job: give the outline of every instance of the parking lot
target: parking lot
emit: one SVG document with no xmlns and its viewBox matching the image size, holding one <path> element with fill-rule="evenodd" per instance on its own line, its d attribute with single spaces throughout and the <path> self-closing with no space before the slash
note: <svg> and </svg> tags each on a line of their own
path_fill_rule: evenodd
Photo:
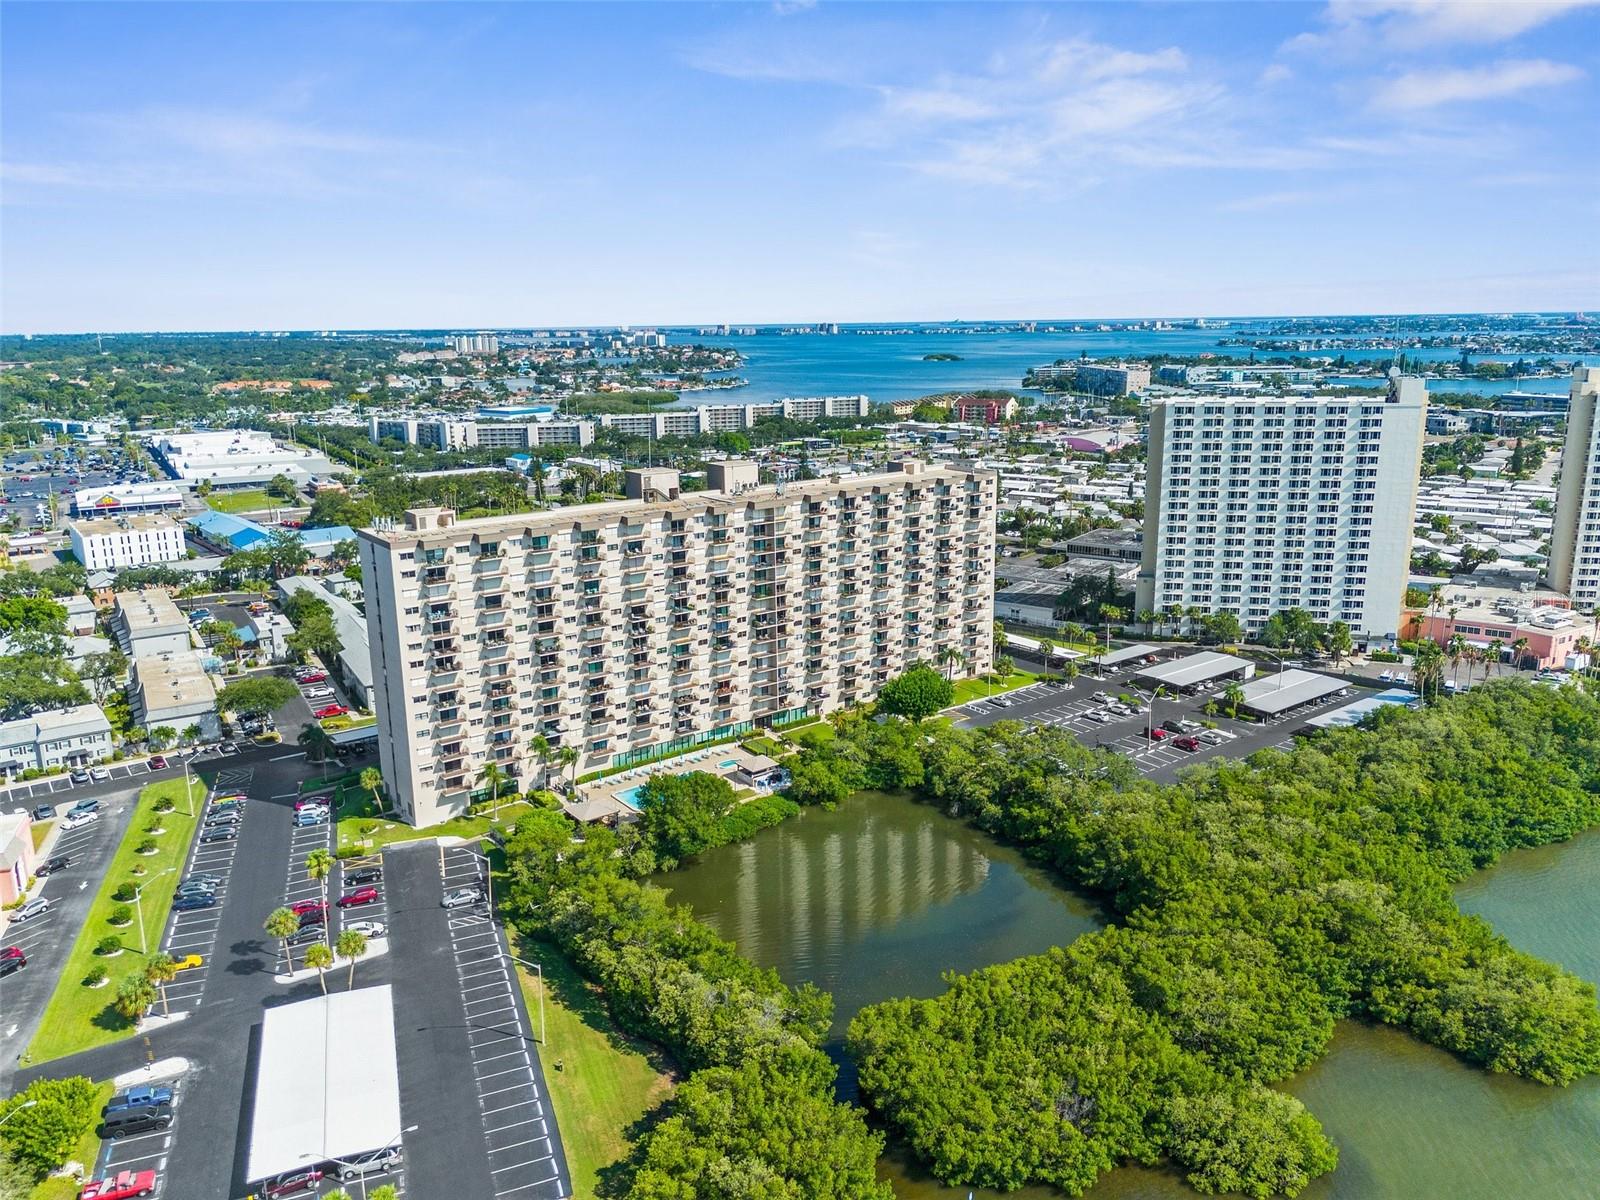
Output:
<svg viewBox="0 0 1600 1200">
<path fill-rule="evenodd" d="M 1299 727 L 1311 715 L 1347 704 L 1363 693 L 1356 685 L 1272 723 L 1229 718 L 1221 711 L 1209 715 L 1203 710 L 1210 701 L 1223 708 L 1220 685 L 1193 694 L 1155 697 L 1131 684 L 1127 677 L 1139 668 L 1131 666 L 1120 672 L 1108 671 L 1104 679 L 1087 672 L 1071 683 L 1036 683 L 998 697 L 969 702 L 950 713 L 961 726 L 980 727 L 1008 719 L 1068 730 L 1086 745 L 1124 753 L 1142 774 L 1167 783 L 1185 766 L 1216 757 L 1240 758 L 1267 748 L 1291 749 L 1294 742 L 1289 730 Z M 1148 731 L 1169 721 L 1190 723 L 1193 728 L 1152 739 Z M 1195 736 L 1198 748 L 1186 751 L 1177 744 L 1183 734 Z M 1110 704 L 1120 704 L 1124 712 L 1111 711 Z M 1121 704 L 1124 696 L 1133 704 Z"/>
</svg>

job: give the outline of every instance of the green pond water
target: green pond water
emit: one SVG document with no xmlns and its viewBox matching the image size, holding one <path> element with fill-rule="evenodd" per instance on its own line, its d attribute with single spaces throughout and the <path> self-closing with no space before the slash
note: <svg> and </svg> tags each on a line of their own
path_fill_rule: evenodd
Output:
<svg viewBox="0 0 1600 1200">
<path fill-rule="evenodd" d="M 835 997 L 834 1056 L 848 1020 L 863 1006 L 893 996 L 932 996 L 943 990 L 942 975 L 1042 951 L 1101 925 L 1095 906 L 1066 890 L 1016 852 L 907 797 L 867 793 L 829 813 L 812 811 L 741 844 L 719 849 L 658 880 L 753 960 L 774 967 L 789 982 L 811 981 Z M 1593 1200 L 1600 1195 L 1600 1078 L 1559 1090 L 1484 1073 L 1392 1030 L 1343 1023 L 1326 1057 L 1284 1086 L 1308 1105 L 1340 1148 L 1340 1167 L 1301 1194 L 1311 1200 Z M 1480 914 L 1521 948 L 1600 982 L 1600 830 L 1563 844 L 1514 854 L 1457 888 L 1462 908 Z M 1088 1194 L 1095 1200 L 1193 1200 L 1196 1194 L 1171 1173 L 1119 1167 Z M 963 1200 L 970 1189 L 946 1187 L 929 1178 L 909 1155 L 892 1147 L 881 1170 L 903 1200 Z M 980 1200 L 1059 1200 L 1055 1188 L 1030 1188 L 1008 1194 L 971 1189 Z M 853 1092 L 854 1075 L 842 1061 L 841 1088 Z"/>
</svg>

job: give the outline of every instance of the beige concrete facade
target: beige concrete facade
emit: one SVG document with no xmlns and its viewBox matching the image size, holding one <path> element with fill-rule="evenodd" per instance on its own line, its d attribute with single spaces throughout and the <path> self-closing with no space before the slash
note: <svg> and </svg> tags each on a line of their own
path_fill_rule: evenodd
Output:
<svg viewBox="0 0 1600 1200">
<path fill-rule="evenodd" d="M 761 487 L 735 468 L 717 473 L 722 490 L 679 494 L 656 472 L 639 499 L 569 507 L 521 516 L 458 521 L 449 509 L 415 510 L 399 526 L 360 532 L 382 770 L 404 820 L 429 826 L 464 810 L 490 761 L 531 787 L 541 772 L 529 742 L 536 736 L 579 752 L 576 774 L 639 762 L 744 731 L 870 699 L 884 682 L 916 660 L 934 662 L 945 648 L 965 654 L 969 673 L 991 665 L 996 478 L 988 472 L 905 463 L 885 474 Z"/>
</svg>

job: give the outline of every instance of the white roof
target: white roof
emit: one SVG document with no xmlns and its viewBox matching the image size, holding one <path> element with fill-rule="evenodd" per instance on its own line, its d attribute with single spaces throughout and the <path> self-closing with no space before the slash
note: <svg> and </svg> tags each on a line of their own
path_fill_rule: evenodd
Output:
<svg viewBox="0 0 1600 1200">
<path fill-rule="evenodd" d="M 1103 666 L 1111 666 L 1160 652 L 1162 647 L 1151 644 L 1136 643 L 1104 654 L 1098 660 Z"/>
<path fill-rule="evenodd" d="M 380 1149 L 397 1140 L 402 1132 L 391 987 L 387 985 L 342 992 L 264 1010 L 246 1179 L 255 1182 L 297 1169 Z"/>
<path fill-rule="evenodd" d="M 1190 655 L 1174 661 L 1158 664 L 1138 672 L 1136 676 L 1139 680 L 1180 688 L 1187 688 L 1242 670 L 1248 675 L 1254 672 L 1254 662 L 1226 653 L 1208 651 Z"/>
<path fill-rule="evenodd" d="M 1344 682 L 1334 677 L 1297 669 L 1288 669 L 1264 674 L 1244 686 L 1241 706 L 1261 715 L 1274 715 L 1335 693 L 1347 686 Z"/>
</svg>

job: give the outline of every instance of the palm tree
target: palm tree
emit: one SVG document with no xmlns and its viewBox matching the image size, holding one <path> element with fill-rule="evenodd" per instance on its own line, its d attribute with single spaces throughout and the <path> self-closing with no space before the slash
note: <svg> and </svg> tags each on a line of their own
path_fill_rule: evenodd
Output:
<svg viewBox="0 0 1600 1200">
<path fill-rule="evenodd" d="M 1175 603 L 1168 605 L 1165 611 L 1165 624 L 1171 625 L 1174 635 L 1178 632 L 1180 623 L 1184 615 L 1184 607 Z"/>
<path fill-rule="evenodd" d="M 196 723 L 192 723 L 186 727 L 183 731 L 182 737 L 186 743 L 192 745 L 198 742 L 203 735 L 203 729 Z"/>
<path fill-rule="evenodd" d="M 1153 633 L 1158 614 L 1152 609 L 1146 608 L 1138 611 L 1137 616 L 1137 620 L 1144 625 L 1147 633 Z"/>
<path fill-rule="evenodd" d="M 1081 672 L 1081 670 L 1077 662 L 1073 660 L 1068 660 L 1064 665 L 1063 672 L 1069 683 L 1074 682 Z"/>
<path fill-rule="evenodd" d="M 318 722 L 313 721 L 302 728 L 298 740 L 299 744 L 305 751 L 310 761 L 325 762 L 332 745 L 331 738 Z"/>
<path fill-rule="evenodd" d="M 1050 667 L 1051 659 L 1056 650 L 1056 644 L 1049 638 L 1041 638 L 1039 642 L 1039 649 L 1044 669 L 1048 671 Z"/>
<path fill-rule="evenodd" d="M 1489 649 L 1494 665 L 1498 666 L 1503 662 L 1504 643 L 1501 638 L 1496 637 L 1491 639 L 1489 645 Z M 1486 669 L 1486 678 L 1489 675 Z"/>
<path fill-rule="evenodd" d="M 553 748 L 547 737 L 542 734 L 537 734 L 530 740 L 529 747 L 539 764 L 540 774 L 540 787 L 545 789 L 548 785 L 548 766 L 553 753 Z"/>
<path fill-rule="evenodd" d="M 318 881 L 321 885 L 321 897 L 325 907 L 328 902 L 328 888 L 327 881 L 333 868 L 335 860 L 332 854 L 326 849 L 319 848 L 311 851 L 307 856 L 305 870 L 310 879 Z"/>
<path fill-rule="evenodd" d="M 288 941 L 300 928 L 298 915 L 285 906 L 272 910 L 264 923 L 264 928 L 268 935 L 281 941 L 287 968 L 292 970 L 292 959 L 290 955 Z"/>
<path fill-rule="evenodd" d="M 939 648 L 936 658 L 940 665 L 946 668 L 945 672 L 947 679 L 953 680 L 953 673 L 949 668 L 964 662 L 964 656 L 959 649 L 949 646 Z"/>
<path fill-rule="evenodd" d="M 347 959 L 350 964 L 348 986 L 353 988 L 353 975 L 356 962 L 365 951 L 368 943 L 367 936 L 357 931 L 348 929 L 341 932 L 335 944 L 335 951 L 340 959 Z"/>
<path fill-rule="evenodd" d="M 1452 637 L 1455 633 L 1455 628 L 1458 614 L 1460 610 L 1458 606 L 1453 605 L 1448 608 L 1447 613 L 1450 624 L 1450 633 Z"/>
<path fill-rule="evenodd" d="M 378 792 L 383 782 L 381 771 L 376 767 L 369 766 L 362 770 L 359 777 L 360 786 L 369 792 L 375 811 L 381 813 L 383 810 L 378 801 Z"/>
<path fill-rule="evenodd" d="M 150 730 L 148 741 L 153 750 L 164 750 L 173 743 L 177 736 L 177 732 L 172 726 L 159 726 Z"/>
<path fill-rule="evenodd" d="M 1525 658 L 1530 645 L 1529 639 L 1525 635 L 1514 640 L 1511 647 L 1513 654 L 1514 667 L 1520 671 L 1524 668 Z"/>
<path fill-rule="evenodd" d="M 304 959 L 306 966 L 317 970 L 323 994 L 327 994 L 325 975 L 325 970 L 334 964 L 334 953 L 325 942 L 316 942 L 307 947 Z"/>
<path fill-rule="evenodd" d="M 491 791 L 492 819 L 498 819 L 499 788 L 507 779 L 505 771 L 495 762 L 488 762 L 479 770 L 477 778 L 487 784 Z"/>
<path fill-rule="evenodd" d="M 1104 604 L 1100 606 L 1099 614 L 1105 625 L 1105 648 L 1109 650 L 1111 623 L 1115 620 L 1120 620 L 1123 616 L 1122 611 L 1114 605 Z M 1099 663 L 1099 667 L 1103 672 L 1103 663 Z"/>
<path fill-rule="evenodd" d="M 996 620 L 993 624 L 993 649 L 996 654 L 1003 653 L 1009 641 L 1002 621 Z"/>
<path fill-rule="evenodd" d="M 130 1022 L 135 1021 L 153 1004 L 156 998 L 156 988 L 145 973 L 137 973 L 126 976 L 119 986 L 112 1006 L 118 1014 Z"/>
<path fill-rule="evenodd" d="M 178 973 L 176 960 L 166 953 L 157 953 L 148 960 L 145 973 L 148 980 L 159 988 L 164 1015 L 171 1016 L 165 987 Z"/>
<path fill-rule="evenodd" d="M 555 760 L 564 771 L 570 767 L 572 771 L 571 784 L 575 788 L 575 769 L 580 757 L 579 752 L 573 746 L 562 746 L 556 751 Z"/>
<path fill-rule="evenodd" d="M 1449 638 L 1445 648 L 1445 654 L 1452 667 L 1452 682 L 1459 684 L 1459 669 L 1460 663 L 1468 649 L 1465 639 L 1460 634 L 1454 634 Z"/>
<path fill-rule="evenodd" d="M 1244 688 L 1236 681 L 1230 681 L 1224 689 L 1222 695 L 1224 700 L 1228 702 L 1230 717 L 1237 718 L 1239 705 L 1244 701 Z"/>
</svg>

